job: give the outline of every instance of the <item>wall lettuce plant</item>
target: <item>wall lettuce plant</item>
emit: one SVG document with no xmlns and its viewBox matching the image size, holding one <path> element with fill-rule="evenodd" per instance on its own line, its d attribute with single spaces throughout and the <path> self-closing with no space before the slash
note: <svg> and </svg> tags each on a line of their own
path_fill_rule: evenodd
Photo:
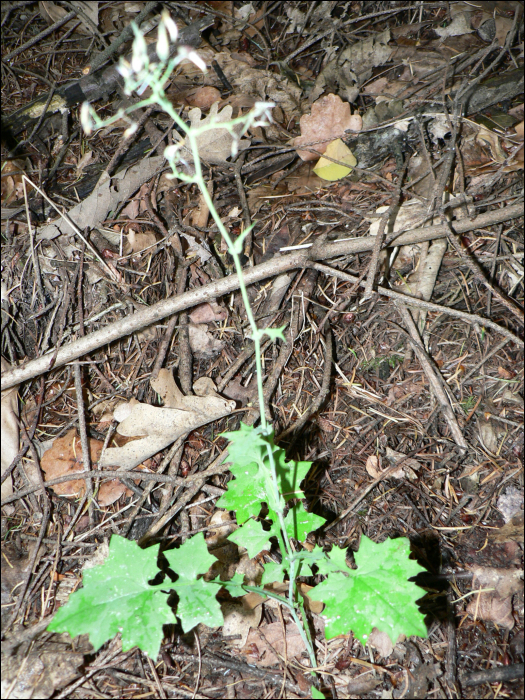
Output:
<svg viewBox="0 0 525 700">
<path fill-rule="evenodd" d="M 302 546 L 309 532 L 321 527 L 325 519 L 306 511 L 301 502 L 289 507 L 289 501 L 302 497 L 301 485 L 312 463 L 287 461 L 283 450 L 275 445 L 264 411 L 260 342 L 264 335 L 284 340 L 281 329 L 258 329 L 252 314 L 239 260 L 246 231 L 234 243 L 223 225 L 209 195 L 198 158 L 197 138 L 206 130 L 221 128 L 233 135 L 233 147 L 251 125 L 264 125 L 272 105 L 259 102 L 249 114 L 224 122 L 189 127 L 177 114 L 163 90 L 175 66 L 187 57 L 205 70 L 197 53 L 182 47 L 170 58 L 168 34 L 174 42 L 178 29 L 166 12 L 160 24 L 157 46 L 158 62 L 150 62 L 143 37 L 136 27 L 132 63 L 120 63 L 128 94 L 151 87 L 151 94 L 128 111 L 157 103 L 174 119 L 193 154 L 194 176 L 180 171 L 183 142 L 166 148 L 165 155 L 178 178 L 198 185 L 234 260 L 256 353 L 257 382 L 261 420 L 259 427 L 240 426 L 240 430 L 223 435 L 229 439 L 229 460 L 233 477 L 216 506 L 235 511 L 240 528 L 228 537 L 254 557 L 271 546 L 272 537 L 277 540 L 282 562 L 266 564 L 261 586 L 247 586 L 238 574 L 230 581 L 209 581 L 202 578 L 214 562 L 201 532 L 176 549 L 163 552 L 174 575 L 156 584 L 151 583 L 160 574 L 158 545 L 143 550 L 135 543 L 113 534 L 105 563 L 84 573 L 83 588 L 73 593 L 48 626 L 48 631 L 87 634 L 96 650 L 120 631 L 124 650 L 137 646 L 155 660 L 162 642 L 162 625 L 175 622 L 174 612 L 186 633 L 200 623 L 213 627 L 224 623 L 216 596 L 222 586 L 235 598 L 253 590 L 276 599 L 288 608 L 304 640 L 313 670 L 317 665 L 303 601 L 297 587 L 298 577 L 325 577 L 308 595 L 325 603 L 326 637 L 352 632 L 365 644 L 373 626 L 389 634 L 394 644 L 399 634 L 426 636 L 426 628 L 416 603 L 423 591 L 407 580 L 424 569 L 409 557 L 409 541 L 401 538 L 377 544 L 363 536 L 360 551 L 355 555 L 357 570 L 347 567 L 344 550 L 334 546 L 329 554 L 317 546 L 311 552 Z M 82 106 L 82 123 L 87 132 L 104 125 L 89 105 Z M 263 586 L 274 581 L 288 582 L 287 596 L 280 596 Z M 168 606 L 168 595 L 173 589 L 179 597 L 175 612 Z M 263 525 L 259 517 L 263 503 L 267 508 Z M 322 697 L 314 687 L 312 697 Z"/>
</svg>

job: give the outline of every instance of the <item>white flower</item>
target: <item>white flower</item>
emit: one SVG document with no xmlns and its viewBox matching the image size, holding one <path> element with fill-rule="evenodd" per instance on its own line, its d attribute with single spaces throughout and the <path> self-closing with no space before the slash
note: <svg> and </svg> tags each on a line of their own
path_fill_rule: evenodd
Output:
<svg viewBox="0 0 525 700">
<path fill-rule="evenodd" d="M 164 25 L 168 31 L 172 42 L 176 41 L 178 37 L 178 30 L 177 26 L 170 16 L 168 11 L 165 8 L 162 13 L 161 25 Z"/>
</svg>

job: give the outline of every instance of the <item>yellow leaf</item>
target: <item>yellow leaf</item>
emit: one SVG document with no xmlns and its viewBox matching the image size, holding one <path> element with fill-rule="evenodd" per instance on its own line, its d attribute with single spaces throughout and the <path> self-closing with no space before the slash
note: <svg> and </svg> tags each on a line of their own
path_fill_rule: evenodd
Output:
<svg viewBox="0 0 525 700">
<path fill-rule="evenodd" d="M 314 171 L 316 175 L 325 180 L 334 181 L 339 180 L 349 174 L 352 169 L 357 163 L 356 159 L 351 151 L 340 138 L 333 141 L 328 145 L 324 156 L 319 159 Z M 325 156 L 327 156 L 335 160 L 345 163 L 348 167 L 330 161 Z"/>
</svg>

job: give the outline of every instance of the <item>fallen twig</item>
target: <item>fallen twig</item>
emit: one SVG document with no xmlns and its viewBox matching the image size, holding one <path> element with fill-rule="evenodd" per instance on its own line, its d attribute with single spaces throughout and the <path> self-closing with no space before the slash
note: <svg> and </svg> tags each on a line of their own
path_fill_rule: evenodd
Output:
<svg viewBox="0 0 525 700">
<path fill-rule="evenodd" d="M 69 344 L 58 351 L 54 366 L 59 367 L 101 347 L 106 344 L 117 340 L 180 311 L 235 291 L 239 288 L 238 275 L 231 275 L 180 295 L 162 301 Z M 370 251 L 374 244 L 374 237 L 366 237 L 325 244 L 318 248 L 314 245 L 307 253 L 300 251 L 273 259 L 244 271 L 245 284 L 249 285 L 289 270 L 305 266 L 309 259 L 320 260 L 338 256 Z M 472 220 L 461 220 L 454 223 L 454 229 L 458 234 L 518 217 L 523 215 L 523 203 L 500 209 L 483 214 Z M 29 362 L 23 366 L 2 374 L 2 388 L 5 389 L 49 371 L 50 353 Z M 447 226 L 433 226 L 404 233 L 395 240 L 395 245 L 411 244 L 443 237 L 449 231 Z M 523 344 L 516 337 L 512 336 L 513 341 Z"/>
</svg>

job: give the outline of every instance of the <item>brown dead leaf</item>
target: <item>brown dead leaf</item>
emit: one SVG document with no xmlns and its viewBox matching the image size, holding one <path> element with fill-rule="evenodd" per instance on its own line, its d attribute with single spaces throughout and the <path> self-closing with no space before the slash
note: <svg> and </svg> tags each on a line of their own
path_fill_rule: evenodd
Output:
<svg viewBox="0 0 525 700">
<path fill-rule="evenodd" d="M 221 321 L 227 318 L 227 311 L 216 302 L 211 302 L 202 304 L 194 308 L 192 312 L 189 315 L 190 320 L 195 324 L 206 323 L 214 321 Z"/>
<path fill-rule="evenodd" d="M 208 527 L 214 529 L 209 529 L 206 538 L 207 547 L 215 547 L 219 545 L 227 539 L 228 535 L 235 531 L 239 527 L 232 519 L 229 511 L 221 510 L 217 510 L 211 517 Z"/>
<path fill-rule="evenodd" d="M 300 120 L 301 136 L 295 138 L 293 144 L 297 150 L 298 154 L 303 161 L 315 160 L 326 151 L 328 144 L 334 140 L 343 137 L 347 129 L 358 133 L 362 127 L 362 119 L 358 114 L 351 115 L 349 102 L 343 102 L 339 96 L 334 94 L 329 94 L 321 98 L 312 104 L 311 113 L 303 115 Z M 311 143 L 313 152 L 302 150 L 299 147 Z"/>
<path fill-rule="evenodd" d="M 510 17 L 505 17 L 496 14 L 494 18 L 495 23 L 496 27 L 496 41 L 498 46 L 503 47 L 505 44 L 506 38 L 508 33 L 511 29 L 513 25 L 513 21 Z"/>
<path fill-rule="evenodd" d="M 243 647 L 245 646 L 249 633 L 252 628 L 257 628 L 262 618 L 262 605 L 260 604 L 254 607 L 250 607 L 242 597 L 240 601 L 223 602 L 221 605 L 224 621 L 222 632 L 224 638 L 233 635 L 241 635 L 240 639 L 230 640 L 234 646 Z"/>
<path fill-rule="evenodd" d="M 434 27 L 435 33 L 443 39 L 450 37 L 455 37 L 470 33 L 473 31 L 470 21 L 470 13 L 458 12 L 453 18 L 451 23 L 446 27 Z"/>
<path fill-rule="evenodd" d="M 310 93 L 310 100 L 316 100 L 324 91 L 336 92 L 342 95 L 350 102 L 354 102 L 359 94 L 360 87 L 372 77 L 372 71 L 374 67 L 381 65 L 389 60 L 393 50 L 388 44 L 390 40 L 390 31 L 387 27 L 383 32 L 371 34 L 364 39 L 356 42 L 345 49 L 332 60 L 328 62 L 319 74 Z"/>
<path fill-rule="evenodd" d="M 305 608 L 316 614 L 320 614 L 324 608 L 324 604 L 322 601 L 312 600 L 308 594 L 313 587 L 301 582 L 298 585 L 299 590 L 304 599 Z M 289 588 L 288 583 L 278 582 L 273 582 L 265 586 L 265 589 L 286 597 Z M 264 603 L 270 607 L 279 607 L 279 602 L 269 597 Z"/>
<path fill-rule="evenodd" d="M 219 90 L 212 86 L 203 86 L 185 95 L 185 99 L 188 105 L 192 107 L 198 108 L 205 112 L 209 110 L 213 104 L 221 100 L 221 94 Z"/>
<path fill-rule="evenodd" d="M 473 591 L 480 589 L 495 589 L 488 591 L 483 591 L 475 595 L 467 607 L 467 612 L 475 618 L 491 621 L 507 629 L 513 629 L 515 622 L 512 613 L 512 596 L 522 589 L 523 570 L 519 569 L 501 569 L 478 566 L 471 567 L 473 573 L 472 586 Z"/>
<path fill-rule="evenodd" d="M 157 241 L 155 233 L 151 230 L 140 233 L 135 231 L 134 229 L 130 229 L 127 235 L 127 241 L 133 253 L 139 253 L 147 249 L 152 253 Z"/>
<path fill-rule="evenodd" d="M 203 377 L 195 382 L 193 388 L 196 396 L 184 396 L 175 383 L 168 370 L 160 370 L 158 379 L 151 382 L 152 388 L 159 393 L 170 407 L 159 407 L 137 402 L 122 403 L 114 410 L 114 417 L 120 424 L 116 430 L 119 435 L 143 438 L 126 443 L 121 447 L 107 449 L 102 457 L 101 466 L 120 466 L 126 469 L 132 469 L 159 452 L 179 438 L 197 428 L 227 415 L 235 408 L 235 403 L 224 399 L 216 393 L 215 386 L 210 378 Z"/>
<path fill-rule="evenodd" d="M 292 659 L 300 656 L 306 650 L 297 626 L 293 623 L 285 625 L 285 638 L 283 634 L 283 626 L 281 622 L 276 622 L 256 629 L 251 629 L 248 635 L 246 644 L 240 652 L 247 657 L 247 661 L 264 668 L 273 666 L 279 663 L 280 658 Z"/>
<path fill-rule="evenodd" d="M 211 252 L 198 242 L 195 237 L 185 233 L 179 234 L 184 238 L 188 245 L 188 249 L 186 252 L 187 258 L 198 257 L 201 263 L 204 263 L 209 260 L 212 256 Z M 177 248 L 177 241 L 176 237 L 171 237 L 170 242 L 176 251 Z M 200 275 L 203 271 L 199 271 Z"/>
<path fill-rule="evenodd" d="M 89 150 L 83 155 L 77 163 L 75 175 L 76 179 L 82 177 L 83 172 L 85 168 L 92 164 L 93 164 L 97 161 L 97 157 L 94 156 L 93 150 Z"/>
<path fill-rule="evenodd" d="M 247 99 L 254 99 L 258 101 L 272 101 L 282 109 L 288 120 L 298 112 L 302 91 L 297 84 L 270 70 L 263 70 L 253 67 L 254 61 L 250 54 L 240 53 L 230 53 L 225 50 L 218 54 L 214 53 L 206 63 L 211 66 L 211 60 L 216 60 L 234 89 L 234 95 L 242 96 L 241 98 L 231 97 L 231 103 L 236 104 L 240 98 L 243 103 Z M 266 128 L 267 135 L 272 132 L 272 128 Z M 200 56 L 203 50 L 198 50 Z"/>
<path fill-rule="evenodd" d="M 490 535 L 490 539 L 500 543 L 512 541 L 519 542 L 524 542 L 524 511 L 520 510 L 512 516 L 510 520 L 503 526 Z"/>
<path fill-rule="evenodd" d="M 46 22 L 51 25 L 63 19 L 69 13 L 69 8 L 65 9 L 57 5 L 56 3 L 49 0 L 42 0 L 38 3 L 40 13 Z M 67 22 L 62 29 L 67 30 L 74 29 L 75 32 L 89 36 L 93 36 L 93 27 L 82 19 L 82 14 Z M 98 26 L 98 22 L 99 2 L 81 2 L 83 12 L 90 18 L 95 26 Z"/>
<path fill-rule="evenodd" d="M 23 160 L 2 158 L 1 196 L 2 205 L 7 206 L 12 202 L 22 198 L 23 194 L 22 176 L 25 171 Z"/>
<path fill-rule="evenodd" d="M 69 474 L 72 474 L 83 471 L 82 449 L 76 429 L 72 428 L 62 437 L 56 439 L 52 447 L 43 454 L 41 461 L 41 466 L 46 476 L 46 481 Z M 59 496 L 76 496 L 83 495 L 85 488 L 85 479 L 68 481 L 51 487 Z M 98 462 L 103 446 L 102 442 L 90 438 L 90 458 L 92 464 Z"/>
<path fill-rule="evenodd" d="M 493 160 L 497 163 L 502 163 L 506 160 L 506 156 L 502 148 L 499 135 L 483 126 L 480 126 L 476 141 L 482 145 L 488 145 Z"/>
<path fill-rule="evenodd" d="M 189 111 L 188 117 L 194 129 L 213 124 L 217 124 L 215 128 L 202 132 L 196 136 L 199 155 L 204 161 L 214 164 L 223 164 L 232 154 L 232 146 L 235 138 L 229 131 L 219 125 L 232 120 L 232 106 L 226 106 L 218 113 L 218 102 L 213 104 L 207 117 L 202 118 L 202 110 L 197 107 Z M 182 151 L 184 158 L 193 163 L 193 153 L 183 144 Z M 244 139 L 237 142 L 237 148 L 241 150 L 250 146 L 250 140 Z M 183 137 L 174 129 L 173 134 L 175 140 L 180 141 Z M 233 130 L 238 136 L 241 131 L 242 125 L 237 125 Z"/>
<path fill-rule="evenodd" d="M 224 342 L 216 339 L 209 332 L 206 324 L 188 324 L 189 340 L 192 351 L 195 357 L 205 359 L 211 359 L 220 353 L 224 347 Z"/>
<path fill-rule="evenodd" d="M 366 471 L 373 479 L 377 479 L 380 475 L 382 470 L 380 468 L 380 462 L 378 457 L 374 455 L 370 455 L 367 459 L 366 466 Z"/>
<path fill-rule="evenodd" d="M 424 385 L 409 381 L 399 385 L 395 385 L 389 390 L 386 405 L 391 406 L 401 399 L 410 394 L 418 395 L 424 390 Z"/>
<path fill-rule="evenodd" d="M 420 465 L 418 461 L 412 458 L 408 458 L 402 453 L 396 451 L 387 446 L 385 451 L 386 457 L 391 464 L 394 465 L 403 460 L 398 470 L 391 474 L 392 478 L 406 478 L 412 481 L 417 479 L 417 473 L 420 469 Z"/>
<path fill-rule="evenodd" d="M 247 387 L 242 384 L 243 379 L 239 377 L 230 381 L 223 391 L 223 394 L 232 400 L 239 401 L 243 406 L 252 400 L 256 382 L 254 376 Z"/>
<path fill-rule="evenodd" d="M 19 385 L 17 385 L 1 392 L 1 471 L 2 476 L 17 455 L 19 449 L 18 394 Z M 11 474 L 3 483 L 1 487 L 1 493 L 2 499 L 6 498 L 12 495 L 13 491 L 13 483 Z M 1 372 L 11 370 L 11 366 L 2 356 L 1 361 Z"/>
<path fill-rule="evenodd" d="M 367 643 L 377 651 L 381 659 L 389 657 L 393 651 L 394 645 L 388 634 L 379 630 L 374 627 L 368 638 Z"/>
<path fill-rule="evenodd" d="M 209 215 L 209 208 L 206 202 L 204 195 L 201 193 L 199 197 L 198 207 L 193 210 L 191 217 L 192 225 L 199 228 L 206 228 L 207 226 Z M 211 179 L 207 184 L 207 190 L 211 198 L 213 194 L 213 182 Z"/>
<path fill-rule="evenodd" d="M 81 202 L 68 211 L 68 216 L 82 231 L 86 226 L 94 227 L 106 219 L 109 211 L 117 209 L 118 205 L 132 197 L 143 184 L 153 176 L 164 161 L 164 156 L 146 158 L 136 164 L 117 173 L 110 178 L 101 177 L 92 193 Z M 52 239 L 63 233 L 69 237 L 71 233 L 71 228 L 68 221 L 59 217 L 58 219 L 43 226 L 37 235 L 38 240 L 47 239 Z"/>
<path fill-rule="evenodd" d="M 73 428 L 62 437 L 54 440 L 52 447 L 45 452 L 41 459 L 41 467 L 45 474 L 47 481 L 63 476 L 84 471 L 81 443 L 77 431 Z M 115 502 L 122 494 L 131 495 L 131 493 L 119 479 L 112 479 L 101 484 L 96 497 L 98 504 L 102 507 L 108 506 Z M 50 487 L 57 495 L 69 497 L 82 497 L 85 492 L 85 479 L 73 479 Z M 96 465 L 102 452 L 103 442 L 90 438 L 89 445 L 91 465 Z"/>
</svg>

